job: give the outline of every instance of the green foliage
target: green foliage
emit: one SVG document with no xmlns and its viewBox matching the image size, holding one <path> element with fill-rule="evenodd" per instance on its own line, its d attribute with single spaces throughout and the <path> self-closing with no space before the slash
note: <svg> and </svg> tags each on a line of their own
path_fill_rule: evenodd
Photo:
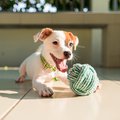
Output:
<svg viewBox="0 0 120 120">
<path fill-rule="evenodd" d="M 114 0 L 110 0 L 109 3 L 109 8 L 112 12 L 113 11 L 116 9 L 116 10 L 120 10 L 120 0 L 117 0 L 117 8 L 115 8 L 114 3 L 115 5 L 114 1 L 115 2 Z"/>
<path fill-rule="evenodd" d="M 0 3 L 0 7 L 2 7 L 2 10 L 5 11 L 11 11 L 12 8 L 15 3 L 15 0 L 1 0 Z"/>
<path fill-rule="evenodd" d="M 41 0 L 32 0 L 35 2 L 31 2 L 31 0 L 0 0 L 0 11 L 7 11 L 22 12 L 27 12 L 28 9 L 32 7 L 33 8 L 34 8 L 36 12 L 44 12 L 44 8 L 46 4 L 48 4 L 57 9 L 57 11 L 79 11 L 84 9 L 80 7 L 83 6 L 81 2 L 81 0 L 44 0 L 44 4 L 38 6 L 38 4 L 41 4 Z M 21 10 L 13 10 L 15 5 L 17 5 L 15 6 L 19 5 L 19 3 L 21 3 L 25 4 L 26 7 L 22 8 L 19 9 Z M 90 0 L 84 0 L 84 7 L 88 8 L 89 11 L 90 9 Z"/>
</svg>

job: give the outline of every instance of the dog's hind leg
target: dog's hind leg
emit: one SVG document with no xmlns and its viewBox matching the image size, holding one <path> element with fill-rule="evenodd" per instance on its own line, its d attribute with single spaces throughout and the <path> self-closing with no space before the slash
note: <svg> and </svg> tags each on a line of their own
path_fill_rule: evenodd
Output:
<svg viewBox="0 0 120 120">
<path fill-rule="evenodd" d="M 26 62 L 24 61 L 20 66 L 19 71 L 20 75 L 18 79 L 17 78 L 16 83 L 23 83 L 25 81 L 26 73 Z"/>
</svg>

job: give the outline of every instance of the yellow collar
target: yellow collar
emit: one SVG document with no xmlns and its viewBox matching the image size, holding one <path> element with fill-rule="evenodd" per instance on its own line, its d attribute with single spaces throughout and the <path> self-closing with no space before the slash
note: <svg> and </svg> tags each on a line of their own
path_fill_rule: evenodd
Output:
<svg viewBox="0 0 120 120">
<path fill-rule="evenodd" d="M 46 60 L 42 55 L 40 55 L 40 59 L 42 63 L 42 64 L 44 67 L 44 69 L 49 69 L 53 72 L 54 72 L 58 69 L 57 68 L 49 64 Z M 58 78 L 56 77 L 51 78 L 55 81 L 58 81 Z"/>
</svg>

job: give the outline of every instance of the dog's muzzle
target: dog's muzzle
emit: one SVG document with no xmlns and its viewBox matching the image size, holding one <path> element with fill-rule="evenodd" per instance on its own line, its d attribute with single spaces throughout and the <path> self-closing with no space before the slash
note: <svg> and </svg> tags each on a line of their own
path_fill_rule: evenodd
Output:
<svg viewBox="0 0 120 120">
<path fill-rule="evenodd" d="M 71 53 L 69 51 L 65 51 L 63 52 L 65 59 L 67 59 L 71 57 Z"/>
</svg>

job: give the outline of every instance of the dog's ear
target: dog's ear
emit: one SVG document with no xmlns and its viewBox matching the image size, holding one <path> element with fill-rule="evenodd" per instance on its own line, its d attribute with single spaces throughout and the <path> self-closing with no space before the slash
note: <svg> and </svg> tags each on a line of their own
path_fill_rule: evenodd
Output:
<svg viewBox="0 0 120 120">
<path fill-rule="evenodd" d="M 74 50 L 76 50 L 77 45 L 78 47 L 79 41 L 79 40 L 77 36 L 75 36 L 76 40 L 75 38 L 74 46 Z"/>
<path fill-rule="evenodd" d="M 42 30 L 42 31 L 33 36 L 35 42 L 39 41 L 43 41 L 49 36 L 53 33 L 53 29 L 49 28 L 45 28 L 43 29 Z"/>
<path fill-rule="evenodd" d="M 74 45 L 74 49 L 75 51 L 78 44 L 79 44 L 79 40 L 77 36 L 75 36 L 70 32 L 68 32 L 70 37 L 73 41 Z"/>
</svg>

